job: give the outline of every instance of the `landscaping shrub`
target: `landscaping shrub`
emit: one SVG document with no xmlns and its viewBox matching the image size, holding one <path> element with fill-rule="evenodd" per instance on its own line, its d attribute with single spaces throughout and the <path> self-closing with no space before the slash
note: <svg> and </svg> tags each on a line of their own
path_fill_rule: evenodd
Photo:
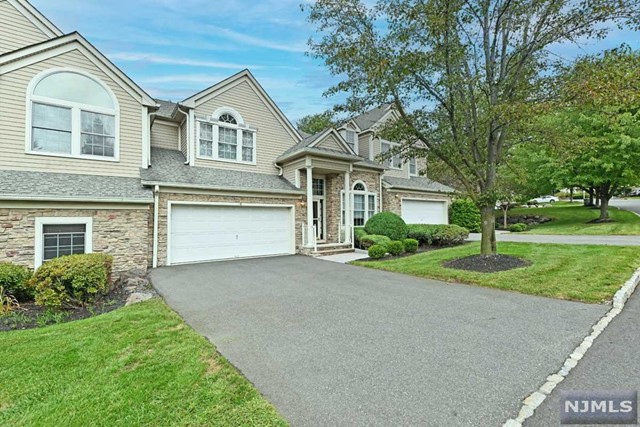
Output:
<svg viewBox="0 0 640 427">
<path fill-rule="evenodd" d="M 527 230 L 527 225 L 523 223 L 517 223 L 509 226 L 509 231 L 512 232 L 523 232 Z"/>
<path fill-rule="evenodd" d="M 405 251 L 411 253 L 416 253 L 419 246 L 419 244 L 418 240 L 412 238 L 408 238 L 403 241 Z"/>
<path fill-rule="evenodd" d="M 72 306 L 80 306 L 93 301 L 96 297 L 109 291 L 111 280 L 112 256 L 95 252 L 95 254 L 72 255 L 56 258 L 46 262 L 35 272 L 28 285 L 35 289 L 35 300 L 36 304 L 53 308 L 58 308 Z"/>
<path fill-rule="evenodd" d="M 409 238 L 416 239 L 422 245 L 444 246 L 458 244 L 462 243 L 468 237 L 469 232 L 466 228 L 456 225 L 448 225 L 440 224 L 436 225 L 426 224 L 409 224 Z"/>
<path fill-rule="evenodd" d="M 26 301 L 33 298 L 33 289 L 27 286 L 27 281 L 32 277 L 32 271 L 25 267 L 8 263 L 0 263 L 0 285 L 4 290 L 5 293 L 12 296 L 19 301 Z"/>
<path fill-rule="evenodd" d="M 357 247 L 362 247 L 361 240 L 361 238 L 367 234 L 363 227 L 354 227 L 354 242 Z"/>
<path fill-rule="evenodd" d="M 373 259 L 378 259 L 382 258 L 386 255 L 387 251 L 386 247 L 378 244 L 374 244 L 369 248 L 368 253 L 369 257 Z"/>
<path fill-rule="evenodd" d="M 391 241 L 387 246 L 387 250 L 391 255 L 396 256 L 402 254 L 405 250 L 404 245 L 402 241 L 397 240 L 395 241 Z"/>
<path fill-rule="evenodd" d="M 480 232 L 481 220 L 480 212 L 476 205 L 469 199 L 457 199 L 451 203 L 449 211 L 449 220 L 450 224 L 460 226 L 465 228 L 472 232 Z"/>
<path fill-rule="evenodd" d="M 407 237 L 408 228 L 405 222 L 401 217 L 394 213 L 390 212 L 381 212 L 374 215 L 365 223 L 365 229 L 368 234 L 381 235 L 387 236 L 392 240 L 401 240 Z"/>
<path fill-rule="evenodd" d="M 380 245 L 385 247 L 385 250 L 387 246 L 392 240 L 386 236 L 380 235 L 373 235 L 369 234 L 364 236 L 360 239 L 361 245 L 363 249 L 367 249 L 374 245 Z"/>
</svg>

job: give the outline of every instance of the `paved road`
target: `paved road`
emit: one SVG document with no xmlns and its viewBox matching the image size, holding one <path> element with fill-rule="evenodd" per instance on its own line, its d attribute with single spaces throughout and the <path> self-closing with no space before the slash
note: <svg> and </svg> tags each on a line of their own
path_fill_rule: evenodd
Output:
<svg viewBox="0 0 640 427">
<path fill-rule="evenodd" d="M 246 375 L 294 426 L 483 426 L 498 426 L 517 412 L 522 398 L 536 388 L 549 373 L 558 369 L 571 350 L 581 341 L 595 321 L 606 311 L 606 307 L 535 297 L 472 286 L 445 283 L 298 256 L 168 267 L 151 271 L 152 281 L 170 305 L 180 313 L 190 325 L 217 345 L 218 350 Z"/>
<path fill-rule="evenodd" d="M 613 199 L 610 201 L 610 205 L 631 211 L 640 214 L 640 197 L 634 197 L 636 198 L 620 199 Z"/>
<path fill-rule="evenodd" d="M 562 382 L 558 386 L 535 413 L 533 417 L 525 422 L 525 427 L 559 426 L 559 394 L 561 390 L 614 390 L 619 389 L 640 391 L 640 321 L 640 294 L 637 290 L 629 300 L 622 313 L 616 317 L 597 339 L 577 367 L 572 370 L 567 378 Z"/>
<path fill-rule="evenodd" d="M 540 235 L 530 234 L 508 233 L 496 233 L 496 238 L 498 242 L 519 242 L 542 243 L 571 244 L 575 244 L 582 245 L 586 244 L 603 245 L 626 246 L 640 246 L 640 236 L 625 236 L 603 235 Z M 481 241 L 481 234 L 478 233 L 471 233 L 467 241 Z"/>
</svg>

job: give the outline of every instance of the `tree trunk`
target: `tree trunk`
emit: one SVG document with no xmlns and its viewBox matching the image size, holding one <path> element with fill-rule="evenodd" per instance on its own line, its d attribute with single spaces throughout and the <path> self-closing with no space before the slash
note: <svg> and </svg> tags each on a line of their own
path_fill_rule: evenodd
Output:
<svg viewBox="0 0 640 427">
<path fill-rule="evenodd" d="M 605 220 L 609 219 L 608 207 L 609 205 L 609 199 L 603 196 L 600 200 L 600 213 L 599 220 Z"/>
<path fill-rule="evenodd" d="M 571 204 L 573 201 L 574 189 L 572 186 L 570 189 L 570 200 Z"/>
<path fill-rule="evenodd" d="M 508 204 L 505 209 L 504 207 L 503 210 L 503 226 L 505 230 L 508 229 L 508 214 L 507 216 L 508 210 Z"/>
<path fill-rule="evenodd" d="M 488 256 L 494 255 L 497 253 L 495 232 L 495 210 L 494 206 L 485 206 L 480 209 L 481 211 L 481 255 Z"/>
</svg>

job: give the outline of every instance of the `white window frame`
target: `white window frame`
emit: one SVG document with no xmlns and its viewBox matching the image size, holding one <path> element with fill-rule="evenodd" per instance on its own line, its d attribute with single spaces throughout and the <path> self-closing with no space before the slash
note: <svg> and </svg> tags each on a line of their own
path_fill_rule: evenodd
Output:
<svg viewBox="0 0 640 427">
<path fill-rule="evenodd" d="M 196 158 L 206 160 L 213 160 L 222 162 L 252 165 L 256 165 L 257 161 L 257 129 L 246 125 L 241 115 L 235 110 L 229 107 L 223 107 L 218 109 L 209 117 L 198 117 L 196 121 L 196 135 L 197 145 Z M 236 159 L 220 158 L 218 154 L 219 132 L 220 127 L 236 130 Z M 212 133 L 213 143 L 212 156 L 206 156 L 201 154 L 200 145 L 200 123 L 207 123 L 212 125 Z M 253 161 L 246 161 L 242 159 L 243 137 L 243 132 L 248 132 L 252 134 L 253 138 Z M 221 122 L 217 119 L 224 114 L 228 114 L 234 117 L 237 123 L 237 125 Z"/>
<path fill-rule="evenodd" d="M 92 217 L 37 217 L 35 220 L 35 234 L 34 257 L 34 270 L 42 266 L 43 260 L 44 241 L 43 236 L 43 226 L 48 225 L 85 225 L 85 253 L 92 253 Z"/>
<path fill-rule="evenodd" d="M 402 170 L 403 166 L 402 158 L 398 153 L 391 158 L 383 161 L 383 165 L 395 170 Z M 383 149 L 383 144 L 389 145 L 389 151 L 394 147 L 399 144 L 393 142 L 380 139 L 380 153 L 383 154 L 386 152 Z M 394 166 L 394 159 L 397 159 L 399 165 L 398 167 Z"/>
<path fill-rule="evenodd" d="M 416 157 L 413 157 L 409 159 L 408 166 L 409 176 L 418 176 L 419 174 L 418 166 Z M 412 167 L 412 162 L 415 167 L 415 172 L 412 173 L 411 171 Z"/>
<path fill-rule="evenodd" d="M 98 78 L 84 71 L 71 68 L 52 68 L 44 71 L 35 76 L 28 85 L 26 103 L 26 115 L 25 150 L 26 154 L 56 157 L 72 158 L 112 162 L 119 162 L 120 158 L 120 111 L 118 99 L 110 88 Z M 32 150 L 33 106 L 34 101 L 36 103 L 71 109 L 72 138 L 71 143 L 71 153 L 60 153 Z M 47 97 L 32 95 L 38 83 L 47 77 L 57 73 L 75 73 L 91 79 L 100 85 L 111 97 L 114 103 L 115 109 L 110 109 Z M 115 116 L 114 151 L 114 157 L 81 154 L 81 136 L 82 132 L 81 111 L 106 115 Z"/>
<path fill-rule="evenodd" d="M 378 199 L 378 195 L 376 192 L 372 192 L 368 191 L 368 186 L 363 181 L 357 180 L 352 184 L 350 194 L 350 205 L 352 212 L 352 218 L 354 218 L 354 195 L 364 195 L 365 219 L 365 225 L 369 218 L 379 212 Z M 344 190 L 341 190 L 340 195 L 340 224 L 345 227 L 344 202 Z M 369 212 L 369 204 L 368 202 L 369 196 L 374 196 L 374 208 L 373 212 Z M 352 189 L 358 184 L 362 184 L 366 190 L 356 190 Z"/>
<path fill-rule="evenodd" d="M 346 128 L 343 131 L 343 135 L 342 135 L 345 141 L 349 146 L 348 138 L 347 140 L 347 135 L 349 132 L 353 133 L 354 137 L 354 144 L 352 148 L 356 154 L 359 154 L 359 139 L 358 132 L 352 129 Z"/>
</svg>

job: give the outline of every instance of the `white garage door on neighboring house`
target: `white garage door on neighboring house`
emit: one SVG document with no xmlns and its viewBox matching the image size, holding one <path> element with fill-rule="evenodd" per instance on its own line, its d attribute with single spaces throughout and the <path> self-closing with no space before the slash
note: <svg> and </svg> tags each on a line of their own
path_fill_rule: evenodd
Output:
<svg viewBox="0 0 640 427">
<path fill-rule="evenodd" d="M 179 204 L 170 204 L 168 254 L 168 264 L 174 264 L 210 261 L 227 259 L 291 254 L 295 253 L 295 249 L 292 207 L 232 206 L 222 206 Z"/>
<path fill-rule="evenodd" d="M 448 224 L 448 210 L 446 201 L 417 200 L 409 199 L 402 199 L 402 217 L 407 224 Z"/>
</svg>

